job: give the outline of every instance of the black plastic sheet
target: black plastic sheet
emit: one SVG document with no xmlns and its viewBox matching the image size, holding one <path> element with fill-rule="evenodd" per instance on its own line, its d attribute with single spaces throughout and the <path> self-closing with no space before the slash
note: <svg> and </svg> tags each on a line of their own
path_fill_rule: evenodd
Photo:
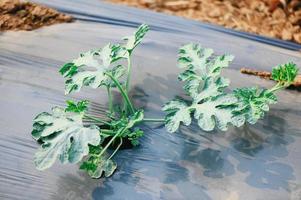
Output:
<svg viewBox="0 0 301 200">
<path fill-rule="evenodd" d="M 115 158 L 118 164 L 118 169 L 112 177 L 95 180 L 79 170 L 77 165 L 64 165 L 58 164 L 43 172 L 36 170 L 33 164 L 33 156 L 38 146 L 31 137 L 32 121 L 35 115 L 56 105 L 64 105 L 67 98 L 91 100 L 91 113 L 101 116 L 107 104 L 105 91 L 86 88 L 80 92 L 67 97 L 64 94 L 64 80 L 58 73 L 59 65 L 77 56 L 80 52 L 112 42 L 120 41 L 123 36 L 131 34 L 136 26 L 143 22 L 151 25 L 151 30 L 141 46 L 135 51 L 133 63 L 134 64 L 131 94 L 136 106 L 145 108 L 147 117 L 162 117 L 161 105 L 176 95 L 184 95 L 180 84 L 177 80 L 176 56 L 178 47 L 189 42 L 198 42 L 207 47 L 215 49 L 217 54 L 227 52 L 235 55 L 236 59 L 229 69 L 225 70 L 224 75 L 232 80 L 231 88 L 254 85 L 271 86 L 273 82 L 240 74 L 239 68 L 244 66 L 271 71 L 271 67 L 290 60 L 301 66 L 300 52 L 278 47 L 273 44 L 284 47 L 283 43 L 273 39 L 266 39 L 273 42 L 253 41 L 246 36 L 240 37 L 227 30 L 180 18 L 141 10 L 108 4 L 95 0 L 88 1 L 80 0 L 54 0 L 50 1 L 39 0 L 35 1 L 72 14 L 78 19 L 75 23 L 55 25 L 30 32 L 8 32 L 0 34 L 0 199 L 77 199 L 130 199 L 201 199 L 244 200 L 263 199 L 268 200 L 301 199 L 301 137 L 301 93 L 295 90 L 287 90 L 279 93 L 279 103 L 271 107 L 271 111 L 256 125 L 248 125 L 238 129 L 232 128 L 226 132 L 205 133 L 195 125 L 183 127 L 175 134 L 168 134 L 163 126 L 147 124 L 140 127 L 146 132 L 138 148 L 120 151 Z M 300 45 L 289 43 L 284 43 L 298 49 Z"/>
</svg>

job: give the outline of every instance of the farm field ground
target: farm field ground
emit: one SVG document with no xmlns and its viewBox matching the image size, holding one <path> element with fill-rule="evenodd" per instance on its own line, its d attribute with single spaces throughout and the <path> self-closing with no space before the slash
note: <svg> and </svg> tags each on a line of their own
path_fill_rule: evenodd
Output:
<svg viewBox="0 0 301 200">
<path fill-rule="evenodd" d="M 31 30 L 36 29 L 40 27 L 59 23 L 68 22 L 72 22 L 72 17 L 64 14 L 60 13 L 53 9 L 33 3 L 24 1 L 16 0 L 0 0 L 0 31 L 15 30 Z"/>
<path fill-rule="evenodd" d="M 162 12 L 187 18 L 201 21 L 219 25 L 236 30 L 249 32 L 265 36 L 301 43 L 301 1 L 297 0 L 239 0 L 241 1 L 233 0 L 107 0 L 111 2 Z"/>
</svg>

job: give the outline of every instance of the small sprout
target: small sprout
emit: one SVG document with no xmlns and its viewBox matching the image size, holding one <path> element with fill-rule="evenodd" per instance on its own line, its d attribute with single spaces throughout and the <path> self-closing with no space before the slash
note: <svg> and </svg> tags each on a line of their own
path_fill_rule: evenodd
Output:
<svg viewBox="0 0 301 200">
<path fill-rule="evenodd" d="M 124 46 L 129 53 L 130 55 L 134 49 L 135 49 L 137 45 L 139 45 L 142 40 L 147 32 L 149 31 L 149 26 L 145 24 L 142 24 L 132 36 L 128 36 L 123 38 L 126 43 Z"/>
<path fill-rule="evenodd" d="M 66 108 L 54 107 L 51 113 L 44 112 L 38 115 L 34 120 L 32 135 L 34 139 L 43 142 L 35 157 L 35 164 L 38 169 L 43 170 L 52 166 L 57 158 L 63 163 L 77 163 L 83 160 L 80 169 L 85 170 L 92 178 L 100 178 L 103 174 L 107 177 L 111 176 L 118 166 L 112 159 L 119 149 L 122 144 L 122 138 L 128 138 L 134 146 L 139 144 L 139 138 L 143 136 L 143 131 L 134 127 L 143 121 L 144 117 L 143 110 L 136 110 L 131 101 L 128 94 L 129 80 L 130 82 L 131 55 L 133 51 L 140 43 L 149 29 L 148 25 L 141 25 L 133 36 L 125 37 L 125 44 L 107 44 L 102 48 L 89 51 L 83 53 L 77 58 L 63 65 L 59 71 L 61 75 L 65 78 L 65 93 L 78 92 L 85 86 L 96 88 L 104 87 L 107 90 L 109 99 L 109 109 L 105 120 L 96 116 L 86 114 L 88 106 L 88 100 L 76 102 L 68 99 Z M 112 92 L 113 88 L 119 90 L 124 100 L 124 107 L 119 105 L 120 110 L 114 109 Z M 111 153 L 108 148 L 112 143 L 120 140 L 120 143 L 115 150 Z M 89 119 L 90 124 L 96 124 L 89 126 L 83 123 L 83 119 Z M 123 66 L 121 60 L 128 60 L 128 67 Z M 106 145 L 104 142 L 107 137 L 109 139 Z"/>
<path fill-rule="evenodd" d="M 80 101 L 77 103 L 75 103 L 75 102 L 71 100 L 67 100 L 67 102 L 66 100 L 67 106 L 65 110 L 67 112 L 81 113 L 87 110 L 88 102 L 87 100 Z"/>
<path fill-rule="evenodd" d="M 281 85 L 287 87 L 293 83 L 298 73 L 298 69 L 294 63 L 290 62 L 289 63 L 282 65 L 276 66 L 278 67 L 273 68 L 272 73 L 272 79 L 276 81 Z"/>
</svg>

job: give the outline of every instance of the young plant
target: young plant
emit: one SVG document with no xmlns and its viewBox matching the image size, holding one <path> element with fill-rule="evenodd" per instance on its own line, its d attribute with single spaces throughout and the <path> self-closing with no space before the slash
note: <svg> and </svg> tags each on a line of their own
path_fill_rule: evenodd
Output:
<svg viewBox="0 0 301 200">
<path fill-rule="evenodd" d="M 179 99 L 168 102 L 163 108 L 166 113 L 166 127 L 169 132 L 175 132 L 181 123 L 187 126 L 191 124 L 192 120 L 192 115 L 196 120 L 200 128 L 206 131 L 211 131 L 216 127 L 222 131 L 226 131 L 229 123 L 240 128 L 246 121 L 254 125 L 258 120 L 264 116 L 264 112 L 269 111 L 269 104 L 273 104 L 277 103 L 277 98 L 275 94 L 278 90 L 285 88 L 291 85 L 297 75 L 298 70 L 295 64 L 291 63 L 284 64 L 274 68 L 272 74 L 273 78 L 278 82 L 275 86 L 269 89 L 253 87 L 238 88 L 231 92 L 225 90 L 230 84 L 229 80 L 221 76 L 221 70 L 229 66 L 229 63 L 233 61 L 234 57 L 226 54 L 219 56 L 213 57 L 213 50 L 204 48 L 197 44 L 187 44 L 180 48 L 178 61 L 179 67 L 184 69 L 177 78 L 184 83 L 184 89 L 191 100 L 187 102 Z"/>
<path fill-rule="evenodd" d="M 271 89 L 245 88 L 239 88 L 227 93 L 225 90 L 231 81 L 221 76 L 221 70 L 227 67 L 234 57 L 230 55 L 225 55 L 213 57 L 213 50 L 204 48 L 197 44 L 187 44 L 180 48 L 178 63 L 184 70 L 178 77 L 180 81 L 184 82 L 184 89 L 191 100 L 184 101 L 177 99 L 169 102 L 162 108 L 167 114 L 165 119 L 155 119 L 145 118 L 143 110 L 135 108 L 128 94 L 130 86 L 131 68 L 131 57 L 134 50 L 141 41 L 149 29 L 148 25 L 141 25 L 133 36 L 125 37 L 123 44 L 108 44 L 102 48 L 89 51 L 80 55 L 80 57 L 64 65 L 59 71 L 65 79 L 65 93 L 78 92 L 85 86 L 95 88 L 105 88 L 108 94 L 109 104 L 106 118 L 102 118 L 89 114 L 87 110 L 89 104 L 86 100 L 75 102 L 68 100 L 66 108 L 54 107 L 51 112 L 44 112 L 38 115 L 34 120 L 32 135 L 41 145 L 33 160 L 38 170 L 50 168 L 58 158 L 63 163 L 80 163 L 80 169 L 85 170 L 92 178 L 98 178 L 103 175 L 107 177 L 111 176 L 117 167 L 116 163 L 112 159 L 125 141 L 130 141 L 133 146 L 139 145 L 139 138 L 143 136 L 143 132 L 137 125 L 146 122 L 164 122 L 169 132 L 175 132 L 181 124 L 190 125 L 192 121 L 192 115 L 196 119 L 200 128 L 206 131 L 211 131 L 216 127 L 223 131 L 227 130 L 228 124 L 239 126 L 243 125 L 246 121 L 253 124 L 263 117 L 265 111 L 269 110 L 269 104 L 278 102 L 274 92 L 289 86 L 297 75 L 296 64 L 290 63 L 276 67 L 273 71 L 273 78 L 279 82 Z M 112 90 L 116 90 L 122 95 L 123 105 L 114 106 Z M 122 61 L 127 61 L 127 66 L 122 65 Z"/>
</svg>

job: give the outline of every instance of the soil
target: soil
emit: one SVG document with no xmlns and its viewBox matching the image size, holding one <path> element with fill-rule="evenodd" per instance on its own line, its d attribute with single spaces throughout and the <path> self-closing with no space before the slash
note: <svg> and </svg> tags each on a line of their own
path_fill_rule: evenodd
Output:
<svg viewBox="0 0 301 200">
<path fill-rule="evenodd" d="M 43 26 L 48 26 L 54 24 L 68 22 L 73 22 L 73 17 L 60 13 L 56 10 L 39 5 L 34 3 L 17 0 L 0 0 L 0 31 L 15 30 L 27 30 L 27 31 L 39 28 Z"/>
<path fill-rule="evenodd" d="M 272 37 L 295 42 L 301 44 L 301 0 L 106 0 L 115 3 L 119 3 L 140 8 L 144 8 L 175 15 L 182 16 L 188 18 L 220 25 L 229 28 L 237 30 L 249 32 L 265 36 Z"/>
</svg>

